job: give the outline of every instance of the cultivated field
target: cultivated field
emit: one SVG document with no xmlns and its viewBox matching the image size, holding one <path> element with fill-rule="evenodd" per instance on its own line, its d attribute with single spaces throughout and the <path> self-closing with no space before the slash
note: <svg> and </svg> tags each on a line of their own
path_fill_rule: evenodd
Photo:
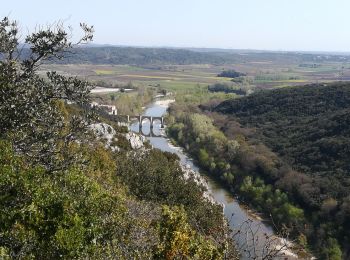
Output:
<svg viewBox="0 0 350 260">
<path fill-rule="evenodd" d="M 99 83 L 103 82 L 110 86 L 123 86 L 129 83 L 137 87 L 150 86 L 174 91 L 202 87 L 207 87 L 208 85 L 220 82 L 230 82 L 231 78 L 220 78 L 215 75 L 224 70 L 233 69 L 247 74 L 247 80 L 245 84 L 249 84 L 253 88 L 272 88 L 296 85 L 304 85 L 310 83 L 328 82 L 344 80 L 350 80 L 350 63 L 336 62 L 306 63 L 302 64 L 293 60 L 287 61 L 272 60 L 270 61 L 246 61 L 230 65 L 211 65 L 207 64 L 191 65 L 158 65 L 142 66 L 120 65 L 89 65 L 85 64 L 59 65 L 45 65 L 43 70 L 56 70 L 62 73 L 72 75 L 78 75 L 94 82 Z"/>
</svg>

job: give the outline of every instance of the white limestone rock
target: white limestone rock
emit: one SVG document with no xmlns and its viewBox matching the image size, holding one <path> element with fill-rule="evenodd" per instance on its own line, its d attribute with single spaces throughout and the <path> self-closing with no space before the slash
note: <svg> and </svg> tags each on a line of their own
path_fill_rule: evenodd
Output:
<svg viewBox="0 0 350 260">
<path fill-rule="evenodd" d="M 105 147 L 110 149 L 113 151 L 120 151 L 120 148 L 112 145 L 113 141 L 114 141 L 118 140 L 116 136 L 116 132 L 114 128 L 111 126 L 105 123 L 97 123 L 89 126 L 89 127 L 94 133 L 97 138 L 105 141 L 106 145 Z M 146 139 L 145 137 L 132 132 L 129 132 L 125 134 L 125 138 L 129 141 L 130 144 L 132 149 L 136 150 L 144 147 L 144 142 L 145 144 Z"/>
<path fill-rule="evenodd" d="M 187 180 L 191 178 L 199 185 L 203 186 L 205 189 L 203 195 L 207 200 L 213 204 L 219 204 L 219 203 L 215 201 L 209 192 L 209 186 L 206 180 L 197 172 L 193 170 L 189 164 L 183 165 L 179 162 L 181 168 L 184 174 L 183 176 L 185 180 Z"/>
<path fill-rule="evenodd" d="M 98 139 L 106 141 L 105 142 L 105 147 L 108 149 L 110 149 L 115 152 L 120 150 L 120 148 L 112 145 L 113 141 L 117 140 L 116 136 L 115 138 L 116 133 L 115 129 L 111 126 L 105 123 L 95 123 L 97 124 L 93 124 L 89 125 L 89 127 L 93 132 Z"/>
<path fill-rule="evenodd" d="M 147 139 L 143 136 L 136 134 L 132 132 L 128 132 L 125 137 L 129 142 L 132 148 L 133 149 L 135 150 L 144 147 L 144 143 L 146 140 Z"/>
</svg>

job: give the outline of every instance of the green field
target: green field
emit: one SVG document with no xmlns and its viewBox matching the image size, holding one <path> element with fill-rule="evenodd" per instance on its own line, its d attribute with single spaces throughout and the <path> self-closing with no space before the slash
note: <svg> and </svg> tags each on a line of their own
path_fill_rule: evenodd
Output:
<svg viewBox="0 0 350 260">
<path fill-rule="evenodd" d="M 221 82 L 230 83 L 231 78 L 220 78 L 216 75 L 224 70 L 231 69 L 245 73 L 249 83 L 249 87 L 253 89 L 260 88 L 266 89 L 297 85 L 303 85 L 311 83 L 339 81 L 342 80 L 350 80 L 350 63 L 338 62 L 326 62 L 302 64 L 292 59 L 288 60 L 278 60 L 262 61 L 258 59 L 255 61 L 243 61 L 232 64 L 217 65 L 207 64 L 179 65 L 144 65 L 140 66 L 130 65 L 102 65 L 80 64 L 58 65 L 59 64 L 44 65 L 44 71 L 51 70 L 56 70 L 62 73 L 72 75 L 78 75 L 91 81 L 99 85 L 102 81 L 105 85 L 112 86 L 122 86 L 131 83 L 137 87 L 155 87 L 172 91 L 176 91 L 194 89 Z"/>
</svg>

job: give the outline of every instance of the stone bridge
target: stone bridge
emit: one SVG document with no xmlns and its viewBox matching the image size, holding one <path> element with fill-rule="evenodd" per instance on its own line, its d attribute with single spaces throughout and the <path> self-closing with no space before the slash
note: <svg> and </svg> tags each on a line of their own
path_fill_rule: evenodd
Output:
<svg viewBox="0 0 350 260">
<path fill-rule="evenodd" d="M 163 127 L 164 129 L 164 117 L 160 117 L 148 116 L 140 115 L 136 116 L 130 115 L 114 115 L 115 118 L 120 119 L 120 121 L 124 121 L 129 123 L 135 119 L 137 120 L 139 124 L 139 128 L 142 129 L 143 122 L 145 121 L 149 121 L 150 123 L 150 128 L 153 129 L 154 123 L 154 122 L 159 121 L 162 129 Z"/>
<path fill-rule="evenodd" d="M 157 120 L 160 124 L 160 128 L 164 128 L 164 117 L 151 116 L 141 115 L 118 115 L 116 109 L 111 111 L 107 110 L 106 107 L 108 108 L 111 106 L 97 105 L 91 104 L 91 106 L 90 107 L 86 107 L 86 109 L 94 109 L 105 117 L 112 121 L 129 123 L 135 120 L 139 123 L 139 133 L 147 137 L 159 137 L 162 135 L 156 135 L 153 130 L 154 126 L 154 124 Z M 142 130 L 143 124 L 144 121 L 149 121 L 150 125 L 150 133 L 148 134 L 144 134 Z"/>
</svg>

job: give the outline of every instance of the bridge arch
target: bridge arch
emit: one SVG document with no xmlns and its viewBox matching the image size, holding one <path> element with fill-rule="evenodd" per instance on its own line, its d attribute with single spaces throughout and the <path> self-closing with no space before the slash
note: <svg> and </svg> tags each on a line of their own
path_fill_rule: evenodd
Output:
<svg viewBox="0 0 350 260">
<path fill-rule="evenodd" d="M 152 117 L 152 124 L 153 126 L 154 122 L 159 121 L 160 125 L 160 128 L 164 128 L 164 118 L 162 117 Z"/>
<path fill-rule="evenodd" d="M 140 121 L 141 121 L 141 125 L 145 120 L 147 121 L 148 120 L 150 124 L 150 127 L 152 127 L 153 120 L 152 117 L 148 116 L 141 116 Z"/>
<path fill-rule="evenodd" d="M 145 133 L 144 130 L 146 129 L 142 128 L 139 128 L 139 133 L 144 136 L 147 137 L 152 137 L 153 131 L 154 130 L 150 128 L 148 133 Z"/>
</svg>

